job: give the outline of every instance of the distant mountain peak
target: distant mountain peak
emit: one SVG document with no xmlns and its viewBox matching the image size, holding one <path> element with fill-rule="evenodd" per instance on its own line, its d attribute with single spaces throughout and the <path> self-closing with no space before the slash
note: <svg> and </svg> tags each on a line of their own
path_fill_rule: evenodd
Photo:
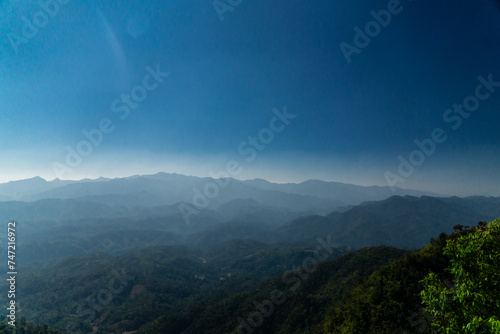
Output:
<svg viewBox="0 0 500 334">
<path fill-rule="evenodd" d="M 39 176 L 35 176 L 35 177 L 19 180 L 6 182 L 10 184 L 21 183 L 25 183 L 36 182 L 40 183 L 43 182 L 43 183 L 47 182 L 47 181 Z"/>
</svg>

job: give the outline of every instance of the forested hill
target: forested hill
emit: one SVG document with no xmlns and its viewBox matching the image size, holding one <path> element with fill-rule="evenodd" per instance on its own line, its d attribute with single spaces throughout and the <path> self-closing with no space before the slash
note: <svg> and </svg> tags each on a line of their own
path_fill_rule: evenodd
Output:
<svg viewBox="0 0 500 334">
<path fill-rule="evenodd" d="M 145 334 L 172 333 L 185 334 L 246 333 L 310 334 L 365 333 L 500 333 L 500 219 L 488 224 L 480 223 L 475 227 L 465 229 L 460 225 L 455 225 L 455 232 L 449 235 L 442 233 L 425 247 L 415 252 L 384 246 L 365 248 L 348 254 L 346 249 L 332 247 L 319 249 L 277 247 L 250 240 L 237 240 L 202 250 L 183 246 L 153 247 L 119 256 L 96 253 L 68 257 L 47 264 L 40 268 L 23 268 L 23 280 L 18 281 L 25 295 L 19 298 L 24 314 L 39 325 L 20 323 L 19 333 L 53 333 L 57 330 L 74 333 L 125 333 Z M 110 301 L 102 302 L 103 292 L 112 289 Z M 2 323 L 1 333 L 14 333 Z"/>
<path fill-rule="evenodd" d="M 500 285 L 500 221 L 496 220 L 487 227 L 483 222 L 479 226 L 461 231 L 462 226 L 456 226 L 457 231 L 449 236 L 442 234 L 421 250 L 408 253 L 404 251 L 386 247 L 367 248 L 334 260 L 323 262 L 316 267 L 302 268 L 294 272 L 289 272 L 263 282 L 253 289 L 232 296 L 214 304 L 196 303 L 183 310 L 163 316 L 138 330 L 140 334 L 153 333 L 276 333 L 280 334 L 391 333 L 500 333 Z M 465 287 L 460 279 L 464 275 L 470 278 Z M 429 280 L 433 277 L 439 277 L 433 286 Z M 443 294 L 448 298 L 444 301 L 438 301 Z M 437 304 L 452 305 L 442 309 Z M 479 279 L 490 283 L 478 283 Z M 429 302 L 423 305 L 422 300 Z"/>
<path fill-rule="evenodd" d="M 374 271 L 396 259 L 400 258 L 406 255 L 408 251 L 387 247 L 377 247 L 364 249 L 333 260 L 325 261 L 316 266 L 303 266 L 295 271 L 288 271 L 265 281 L 255 287 L 233 295 L 218 302 L 212 304 L 202 301 L 195 303 L 184 309 L 177 312 L 166 314 L 140 329 L 138 334 L 153 333 L 205 333 L 209 334 L 232 332 L 253 333 L 306 333 L 321 322 L 329 305 L 333 305 L 338 302 L 344 293 L 351 290 L 360 282 Z"/>
</svg>

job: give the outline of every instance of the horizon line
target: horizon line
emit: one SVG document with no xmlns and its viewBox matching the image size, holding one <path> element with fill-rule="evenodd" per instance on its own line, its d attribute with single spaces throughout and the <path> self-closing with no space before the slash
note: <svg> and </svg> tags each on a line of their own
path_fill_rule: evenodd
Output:
<svg viewBox="0 0 500 334">
<path fill-rule="evenodd" d="M 275 184 L 299 184 L 310 181 L 316 181 L 328 183 L 333 183 L 365 187 L 373 187 L 388 188 L 390 187 L 376 184 L 365 185 L 347 182 L 329 180 L 319 179 L 305 179 L 301 181 L 290 181 L 284 182 L 274 181 L 261 177 L 245 179 L 240 179 L 233 177 L 219 177 L 219 178 L 208 176 L 203 176 L 187 174 L 183 174 L 172 172 L 159 171 L 151 174 L 136 174 L 125 176 L 117 176 L 113 177 L 99 176 L 94 178 L 90 177 L 86 177 L 79 179 L 63 179 L 57 178 L 49 179 L 36 175 L 32 177 L 28 177 L 10 180 L 4 182 L 0 182 L 0 185 L 15 182 L 37 179 L 41 179 L 46 182 L 63 181 L 72 181 L 76 182 L 89 181 L 97 181 L 101 179 L 109 180 L 133 178 L 134 177 L 139 177 L 152 176 L 160 174 L 176 175 L 203 179 L 205 178 L 214 180 L 227 178 L 243 182 L 260 180 Z M 408 188 L 395 187 L 396 189 L 420 191 L 425 192 L 434 193 L 432 191 Z"/>
</svg>

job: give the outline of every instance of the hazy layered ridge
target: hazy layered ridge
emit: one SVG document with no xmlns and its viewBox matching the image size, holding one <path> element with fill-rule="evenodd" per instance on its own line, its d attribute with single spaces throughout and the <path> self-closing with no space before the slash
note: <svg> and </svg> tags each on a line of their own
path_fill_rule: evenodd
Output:
<svg viewBox="0 0 500 334">
<path fill-rule="evenodd" d="M 180 202 L 192 202 L 195 194 L 192 189 L 197 189 L 203 194 L 205 185 L 216 182 L 211 178 L 202 178 L 177 174 L 158 173 L 153 175 L 134 176 L 125 178 L 110 179 L 102 178 L 94 180 L 66 181 L 61 180 L 47 181 L 38 177 L 30 179 L 0 184 L 0 197 L 5 201 L 13 200 L 22 201 L 34 201 L 47 198 L 64 199 L 85 199 L 110 204 L 132 206 L 145 205 L 149 206 L 175 203 Z M 277 184 L 260 179 L 242 181 L 234 179 L 221 181 L 219 194 L 211 202 L 209 206 L 213 207 L 237 198 L 244 199 L 251 198 L 262 204 L 266 204 L 285 207 L 289 209 L 297 209 L 297 205 L 305 207 L 309 206 L 317 210 L 333 210 L 337 206 L 358 204 L 367 201 L 384 199 L 392 195 L 437 195 L 429 192 L 397 188 L 393 193 L 389 187 L 371 186 L 367 187 L 335 182 L 328 182 L 316 180 L 311 180 L 300 183 Z"/>
<path fill-rule="evenodd" d="M 219 310 L 233 309 L 244 316 L 252 305 L 248 300 L 274 287 L 287 287 L 282 280 L 283 275 L 313 256 L 319 257 L 318 248 L 322 249 L 318 269 L 304 285 L 305 290 L 318 295 L 311 300 L 293 293 L 286 295 L 294 301 L 276 312 L 281 317 L 293 308 L 292 316 L 319 324 L 325 309 L 320 306 L 329 299 L 330 308 L 347 292 L 377 268 L 405 255 L 406 251 L 386 247 L 365 250 L 338 260 L 331 259 L 364 247 L 385 245 L 410 250 L 421 248 L 443 232 L 450 233 L 456 224 L 471 225 L 500 216 L 500 197 L 446 197 L 391 195 L 384 187 L 366 187 L 313 180 L 298 184 L 275 184 L 261 179 L 248 181 L 211 179 L 161 173 L 160 174 L 114 179 L 48 182 L 39 178 L 10 183 L 0 185 L 0 193 L 23 200 L 0 202 L 0 219 L 16 221 L 16 260 L 19 264 L 19 307 L 29 320 L 63 327 L 77 319 L 80 331 L 89 332 L 96 326 L 104 333 L 139 330 L 146 333 L 165 327 L 174 332 L 183 327 L 186 333 L 197 331 L 182 319 L 208 332 L 215 332 L 237 325 L 234 317 L 226 319 Z M 180 208 L 181 204 L 194 208 L 192 194 L 210 184 L 223 184 L 227 184 L 206 208 L 198 208 L 187 222 Z M 90 298 L 95 298 L 116 274 L 130 279 L 108 304 L 92 309 L 87 303 Z M 191 321 L 195 314 L 203 315 L 200 319 L 216 317 L 217 324 L 207 325 Z M 258 330 L 279 325 L 278 318 L 269 322 Z M 6 258 L 6 241 L 0 239 L 1 255 Z M 94 314 L 91 322 L 83 320 L 82 309 L 86 315 Z M 307 309 L 304 313 L 295 309 L 295 303 Z M 399 192 L 418 193 L 400 188 Z"/>
<path fill-rule="evenodd" d="M 299 184 L 276 184 L 263 180 L 240 181 L 231 179 L 205 209 L 200 209 L 187 220 L 179 208 L 179 204 L 192 205 L 194 189 L 203 189 L 204 185 L 221 181 L 173 174 L 161 174 L 115 179 L 47 182 L 40 178 L 18 181 L 22 186 L 15 194 L 12 190 L 16 182 L 0 185 L 0 193 L 20 199 L 32 199 L 32 202 L 14 201 L 0 202 L 0 217 L 4 220 L 16 220 L 18 224 L 19 260 L 30 262 L 51 259 L 73 254 L 83 254 L 96 251 L 117 254 L 135 251 L 147 246 L 164 245 L 182 245 L 205 247 L 236 239 L 251 239 L 266 243 L 293 246 L 313 246 L 317 238 L 329 236 L 335 244 L 354 248 L 382 245 L 388 245 L 410 249 L 422 247 L 432 237 L 442 232 L 450 232 L 453 225 L 490 220 L 500 215 L 500 198 L 473 197 L 465 198 L 452 197 L 447 198 L 404 196 L 385 197 L 389 189 L 381 187 L 366 187 L 312 180 Z M 348 203 L 355 203 L 363 198 L 368 201 L 358 205 L 344 205 Z M 375 197 L 381 197 L 382 201 L 371 201 Z"/>
</svg>

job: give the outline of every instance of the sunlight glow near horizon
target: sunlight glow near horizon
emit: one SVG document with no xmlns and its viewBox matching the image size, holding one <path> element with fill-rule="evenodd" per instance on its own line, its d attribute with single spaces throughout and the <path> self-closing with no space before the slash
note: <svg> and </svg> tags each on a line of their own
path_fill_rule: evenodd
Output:
<svg viewBox="0 0 500 334">
<path fill-rule="evenodd" d="M 231 176 L 237 180 L 263 179 L 276 183 L 299 183 L 313 179 L 331 182 L 338 182 L 364 186 L 387 186 L 381 177 L 384 166 L 375 160 L 358 160 L 358 164 L 349 166 L 349 160 L 343 161 L 339 157 L 328 159 L 307 154 L 287 154 L 276 157 L 260 156 L 252 163 L 245 164 L 241 157 L 232 155 L 206 156 L 176 155 L 166 156 L 134 151 L 119 154 L 115 153 L 109 154 L 95 153 L 92 159 L 84 163 L 63 179 L 68 180 L 96 179 L 101 177 L 110 178 L 119 178 L 137 175 L 151 175 L 161 172 L 200 177 L 216 177 L 223 172 L 228 161 L 234 160 L 241 164 L 242 170 L 240 174 Z M 469 196 L 474 195 L 500 196 L 500 190 L 495 186 L 498 174 L 487 172 L 474 180 L 460 179 L 472 167 L 465 164 L 463 160 L 456 160 L 457 167 L 452 172 L 444 170 L 439 165 L 447 165 L 446 161 L 435 161 L 433 165 L 423 166 L 422 173 L 418 171 L 399 188 L 434 192 L 438 194 L 447 195 Z M 0 183 L 31 178 L 38 176 L 50 181 L 56 178 L 52 170 L 48 168 L 41 174 L 39 168 L 29 163 L 20 163 L 21 168 L 17 173 L 12 171 L 11 163 L 25 161 L 26 157 L 19 157 L 7 162 L 0 162 Z M 483 161 L 486 166 L 491 162 Z M 477 187 L 482 188 L 481 192 L 477 191 Z M 477 165 L 483 164 L 478 160 Z M 479 152 L 478 157 L 484 154 Z M 444 156 L 444 160 L 450 157 Z"/>
<path fill-rule="evenodd" d="M 221 22 L 211 3 L 145 1 L 124 6 L 119 3 L 91 1 L 67 3 L 26 43 L 20 44 L 17 55 L 7 37 L 0 40 L 0 101 L 2 109 L 0 116 L 0 182 L 39 176 L 49 180 L 56 178 L 50 164 L 64 160 L 67 146 L 74 147 L 85 138 L 82 133 L 96 128 L 102 119 L 109 118 L 116 127 L 65 179 L 116 177 L 163 172 L 205 177 L 223 169 L 228 160 L 235 159 L 243 165 L 242 179 L 261 178 L 276 182 L 299 182 L 310 179 L 385 186 L 384 172 L 397 170 L 400 155 L 406 160 L 416 147 L 413 141 L 427 139 L 434 128 L 447 128 L 448 139 L 398 187 L 453 194 L 499 194 L 500 140 L 498 136 L 500 89 L 494 93 L 453 132 L 443 118 L 445 111 L 475 92 L 479 76 L 492 75 L 495 82 L 500 81 L 498 67 L 500 27 L 499 12 L 492 0 L 481 0 L 473 4 L 464 0 L 452 3 L 402 2 L 404 9 L 348 63 L 339 47 L 340 42 L 353 43 L 354 27 L 362 27 L 373 18 L 370 13 L 387 7 L 387 1 L 362 1 L 355 4 L 326 1 L 271 4 L 267 1 L 257 0 L 240 6 Z M 238 150 L 239 145 L 270 127 L 274 107 L 299 115 L 274 136 L 248 165 Z M 0 36 L 22 32 L 23 17 L 30 19 L 41 9 L 36 1 L 16 2 L 6 1 L 0 11 Z M 123 121 L 110 107 L 113 101 L 141 91 L 148 66 L 172 74 L 135 106 L 130 106 L 130 116 Z M 421 25 L 422 16 L 426 18 L 426 26 Z"/>
</svg>

